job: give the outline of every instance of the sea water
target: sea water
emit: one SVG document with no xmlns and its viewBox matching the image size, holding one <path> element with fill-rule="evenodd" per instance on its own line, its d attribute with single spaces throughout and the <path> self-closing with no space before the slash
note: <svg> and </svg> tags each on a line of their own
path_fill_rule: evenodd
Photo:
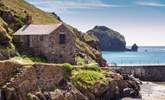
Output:
<svg viewBox="0 0 165 100">
<path fill-rule="evenodd" d="M 138 52 L 131 52 L 127 51 L 123 52 L 118 52 L 104 51 L 102 52 L 103 58 L 105 58 L 109 64 L 165 64 L 165 46 L 143 46 L 139 47 L 139 48 Z"/>
</svg>

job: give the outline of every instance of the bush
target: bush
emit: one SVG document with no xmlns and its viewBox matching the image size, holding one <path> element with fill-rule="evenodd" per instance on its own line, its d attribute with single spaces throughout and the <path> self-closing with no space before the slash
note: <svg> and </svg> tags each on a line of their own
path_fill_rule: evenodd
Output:
<svg viewBox="0 0 165 100">
<path fill-rule="evenodd" d="M 33 100 L 33 94 L 29 92 L 28 94 L 27 92 L 27 100 Z"/>
<path fill-rule="evenodd" d="M 76 59 L 77 65 L 84 65 L 85 63 L 85 59 L 83 57 L 77 56 Z"/>
<path fill-rule="evenodd" d="M 34 56 L 28 55 L 24 55 L 25 59 L 26 57 L 30 58 L 33 62 L 47 62 L 48 61 L 46 57 L 44 56 Z"/>
<path fill-rule="evenodd" d="M 101 70 L 101 68 L 95 64 L 89 64 L 84 66 L 80 69 L 85 70 L 91 70 L 100 72 Z"/>
<path fill-rule="evenodd" d="M 71 64 L 67 63 L 66 62 L 63 66 L 67 73 L 71 73 L 73 69 L 73 66 Z"/>
<path fill-rule="evenodd" d="M 85 88 L 85 89 L 89 88 L 94 85 L 96 85 L 94 84 L 98 81 L 104 84 L 106 84 L 106 79 L 105 75 L 101 72 L 94 71 L 90 70 L 80 70 L 78 71 L 74 71 L 72 77 L 72 81 L 73 85 L 77 87 L 78 88 Z"/>
<path fill-rule="evenodd" d="M 36 62 L 47 62 L 47 59 L 44 57 L 38 56 L 24 55 L 20 55 L 16 56 L 10 59 L 13 61 L 15 61 L 21 63 L 30 64 Z"/>
<path fill-rule="evenodd" d="M 3 45 L 0 44 L 0 49 L 5 50 L 14 50 L 15 48 L 15 46 L 11 43 L 10 42 L 7 46 Z"/>
</svg>

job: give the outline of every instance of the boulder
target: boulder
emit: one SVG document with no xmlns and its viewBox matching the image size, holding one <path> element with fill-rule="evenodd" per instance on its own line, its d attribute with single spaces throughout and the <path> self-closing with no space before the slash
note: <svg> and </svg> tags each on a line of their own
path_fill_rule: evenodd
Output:
<svg viewBox="0 0 165 100">
<path fill-rule="evenodd" d="M 50 92 L 51 98 L 53 100 L 90 100 L 85 96 L 78 90 L 74 87 L 70 87 L 70 89 L 68 90 L 64 90 L 58 89 L 54 90 L 56 91 Z"/>
</svg>

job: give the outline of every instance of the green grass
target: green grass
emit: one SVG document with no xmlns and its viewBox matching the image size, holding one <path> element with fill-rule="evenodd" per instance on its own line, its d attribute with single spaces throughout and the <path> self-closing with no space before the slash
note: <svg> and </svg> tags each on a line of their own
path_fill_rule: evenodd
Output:
<svg viewBox="0 0 165 100">
<path fill-rule="evenodd" d="M 27 92 L 27 100 L 33 100 L 33 94 L 29 92 L 28 94 Z"/>
<path fill-rule="evenodd" d="M 40 24 L 53 23 L 57 23 L 59 22 L 57 18 L 51 14 L 49 14 L 39 9 L 23 0 L 6 0 L 8 1 L 4 0 L 1 0 L 1 1 L 5 6 L 9 8 L 9 10 L 12 10 L 19 15 L 23 17 L 25 17 L 27 13 L 28 14 L 32 16 L 33 16 L 33 22 L 36 23 Z"/>
<path fill-rule="evenodd" d="M 89 65 L 85 65 L 80 69 L 85 70 L 90 70 L 94 71 L 101 72 L 101 69 L 98 65 L 94 64 L 87 64 Z"/>
<path fill-rule="evenodd" d="M 99 41 L 97 37 L 92 34 L 88 33 L 84 33 L 86 34 L 83 34 L 83 37 L 86 42 L 91 41 Z"/>
<path fill-rule="evenodd" d="M 10 60 L 16 62 L 24 64 L 32 64 L 36 62 L 47 62 L 47 59 L 44 57 L 36 57 L 29 55 L 18 55 L 20 56 L 16 56 L 12 58 L 10 58 Z"/>
<path fill-rule="evenodd" d="M 72 81 L 73 85 L 77 87 L 78 88 L 82 88 L 87 89 L 91 87 L 97 83 L 95 82 L 99 82 L 98 81 L 105 85 L 106 84 L 107 84 L 106 78 L 104 74 L 101 72 L 99 72 L 91 70 L 80 70 L 76 71 L 73 71 L 72 74 Z"/>
<path fill-rule="evenodd" d="M 63 64 L 63 66 L 67 73 L 70 74 L 71 73 L 73 69 L 73 65 L 69 64 L 70 63 L 67 63 Z"/>
<path fill-rule="evenodd" d="M 77 65 L 84 65 L 85 63 L 85 59 L 82 57 L 78 56 L 75 58 L 76 60 Z"/>
<path fill-rule="evenodd" d="M 0 43 L 0 50 L 14 50 L 15 48 L 15 46 L 11 43 L 10 42 L 8 46 L 1 45 Z"/>
</svg>

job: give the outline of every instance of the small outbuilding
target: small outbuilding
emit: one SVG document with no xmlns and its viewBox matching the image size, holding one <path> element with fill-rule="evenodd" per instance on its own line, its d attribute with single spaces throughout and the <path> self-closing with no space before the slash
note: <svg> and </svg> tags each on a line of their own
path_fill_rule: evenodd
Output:
<svg viewBox="0 0 165 100">
<path fill-rule="evenodd" d="M 22 52 L 24 51 L 36 56 L 45 56 L 48 60 L 50 62 L 61 63 L 65 63 L 65 62 L 74 64 L 75 63 L 75 59 L 76 53 L 78 50 L 76 47 L 75 43 L 76 39 L 74 35 L 75 34 L 71 32 L 66 24 L 62 23 L 43 25 L 33 24 L 29 24 L 31 23 L 27 21 L 28 24 L 25 25 L 16 32 L 15 31 L 14 37 L 14 41 L 18 49 L 22 51 Z"/>
</svg>

